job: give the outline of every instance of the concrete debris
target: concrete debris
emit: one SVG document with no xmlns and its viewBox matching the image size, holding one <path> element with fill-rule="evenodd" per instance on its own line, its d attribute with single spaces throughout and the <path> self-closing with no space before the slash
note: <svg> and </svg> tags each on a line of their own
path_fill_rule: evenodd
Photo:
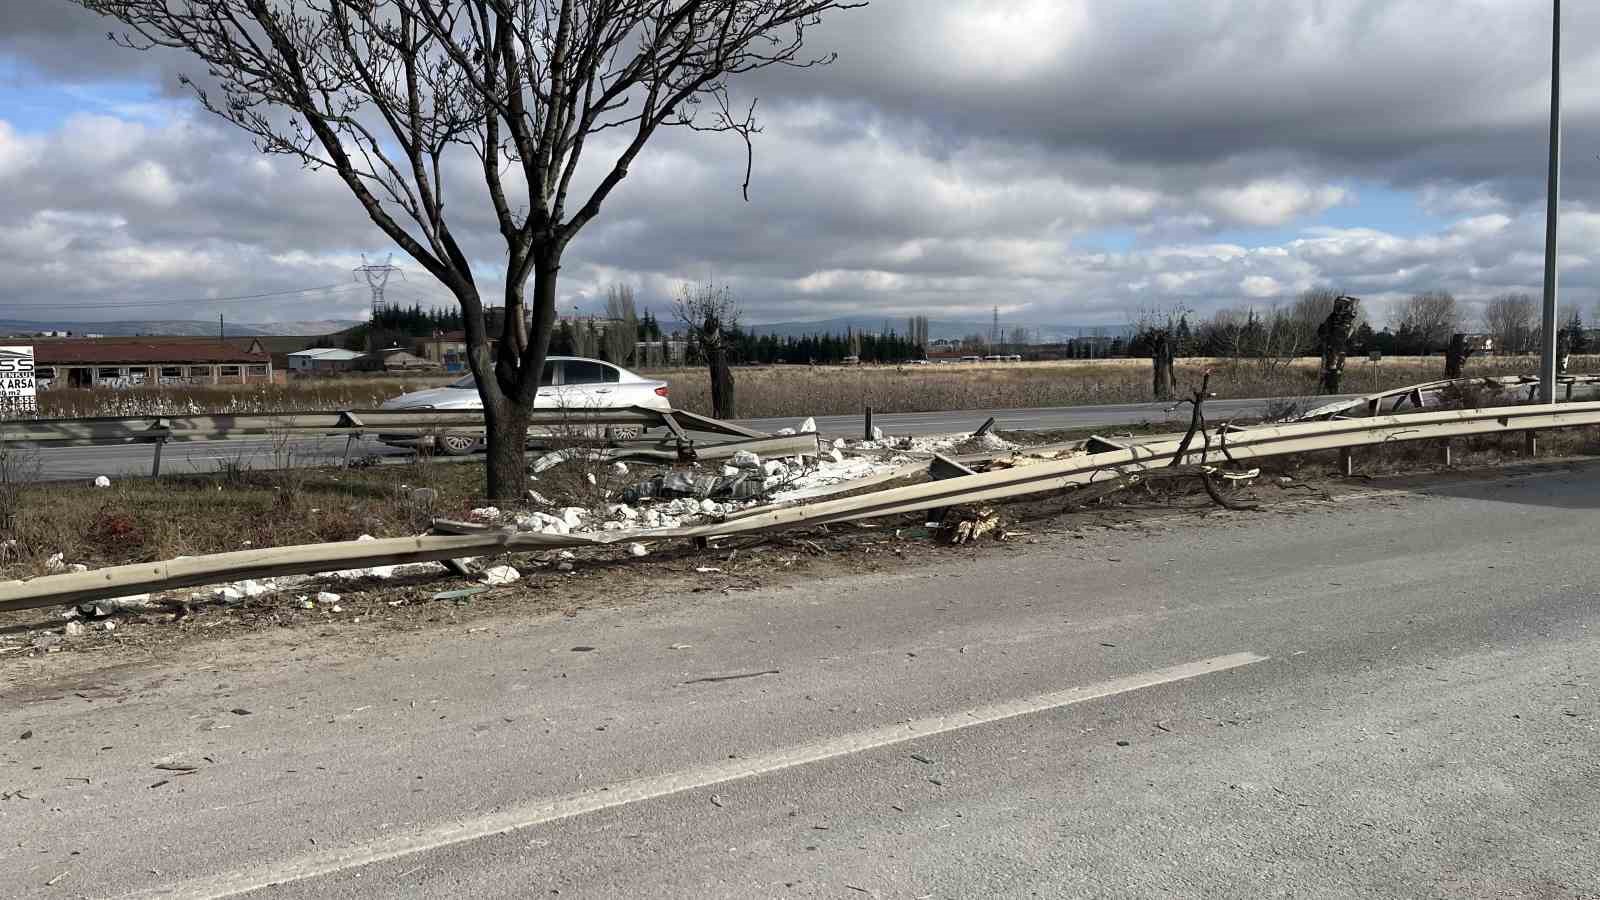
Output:
<svg viewBox="0 0 1600 900">
<path fill-rule="evenodd" d="M 84 634 L 87 630 L 84 624 L 79 621 L 69 621 L 64 628 L 64 633 L 69 636 L 78 636 Z"/>
<path fill-rule="evenodd" d="M 94 486 L 98 488 L 107 488 L 111 487 L 111 480 L 106 476 L 103 475 L 95 477 L 94 481 Z"/>
<path fill-rule="evenodd" d="M 69 572 L 78 573 L 87 572 L 89 567 L 87 565 L 79 563 L 69 564 L 67 568 Z"/>
<path fill-rule="evenodd" d="M 516 568 L 506 565 L 491 568 L 484 572 L 482 579 L 485 584 L 492 586 L 501 586 L 513 583 L 521 579 L 521 574 Z"/>
<path fill-rule="evenodd" d="M 142 610 L 148 607 L 152 596 L 148 593 L 82 602 L 76 608 L 77 612 L 86 617 L 101 618 L 121 612 Z"/>
<path fill-rule="evenodd" d="M 50 556 L 46 562 L 46 570 L 50 572 L 58 572 L 65 568 L 64 553 L 59 552 Z"/>
<path fill-rule="evenodd" d="M 742 470 L 732 465 L 724 465 L 721 470 L 722 475 L 725 477 L 733 477 L 738 475 Z"/>
<path fill-rule="evenodd" d="M 773 436 L 779 436 L 783 437 L 796 435 L 798 432 L 793 428 L 784 428 L 775 432 Z"/>
<path fill-rule="evenodd" d="M 593 472 L 585 473 L 585 480 L 592 486 L 596 486 L 598 483 L 596 476 Z"/>
<path fill-rule="evenodd" d="M 885 433 L 881 427 L 874 427 L 872 430 L 872 440 L 879 442 L 883 442 L 886 438 Z"/>
<path fill-rule="evenodd" d="M 611 467 L 611 473 L 616 477 L 626 476 L 629 472 L 629 467 L 624 463 L 619 461 L 613 463 Z"/>
<path fill-rule="evenodd" d="M 731 459 L 731 465 L 737 469 L 763 469 L 762 460 L 756 453 L 749 451 L 737 451 Z"/>
<path fill-rule="evenodd" d="M 583 523 L 583 519 L 588 515 L 588 510 L 580 507 L 566 507 L 561 510 L 560 515 L 562 519 L 567 525 L 569 530 L 575 530 L 581 527 Z"/>
<path fill-rule="evenodd" d="M 816 433 L 817 429 L 816 421 L 814 417 L 809 417 L 798 426 L 798 432 L 803 434 L 812 433 Z"/>
<path fill-rule="evenodd" d="M 486 521 L 498 521 L 502 516 L 502 511 L 497 507 L 490 506 L 486 507 L 472 509 L 469 514 L 471 518 Z"/>
<path fill-rule="evenodd" d="M 541 512 L 536 511 L 531 513 L 517 516 L 515 520 L 515 524 L 519 531 L 561 535 L 569 534 L 572 530 L 565 518 Z"/>
<path fill-rule="evenodd" d="M 733 500 L 753 500 L 762 496 L 766 489 L 764 473 L 740 469 L 733 475 L 696 475 L 690 472 L 674 471 L 654 476 L 623 491 L 623 501 L 635 505 L 644 500 L 679 498 Z"/>
<path fill-rule="evenodd" d="M 631 543 L 628 548 L 630 555 L 637 558 L 648 555 L 648 550 L 643 544 L 637 543 Z"/>
<path fill-rule="evenodd" d="M 832 443 L 833 449 L 842 451 L 848 447 L 847 442 L 842 438 L 836 438 Z"/>
<path fill-rule="evenodd" d="M 576 558 L 576 555 L 570 550 L 561 550 L 557 557 L 562 560 L 572 560 Z"/>
<path fill-rule="evenodd" d="M 974 444 L 987 451 L 999 451 L 1015 449 L 1017 445 L 1003 439 L 992 433 L 985 433 L 974 439 Z"/>
<path fill-rule="evenodd" d="M 839 449 L 833 449 L 828 456 L 835 464 L 842 464 L 844 461 L 844 455 Z"/>
<path fill-rule="evenodd" d="M 335 604 L 339 603 L 341 599 L 341 595 L 325 591 L 317 592 L 315 599 L 318 604 Z"/>
</svg>

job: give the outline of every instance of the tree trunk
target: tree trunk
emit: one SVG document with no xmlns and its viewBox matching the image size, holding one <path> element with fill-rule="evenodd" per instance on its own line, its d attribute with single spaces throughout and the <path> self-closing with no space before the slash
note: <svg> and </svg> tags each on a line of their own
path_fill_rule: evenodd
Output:
<svg viewBox="0 0 1600 900">
<path fill-rule="evenodd" d="M 1446 353 L 1446 361 L 1445 378 L 1450 379 L 1457 379 L 1462 377 L 1465 363 L 1472 353 L 1472 349 L 1468 344 L 1465 335 L 1457 333 L 1451 338 Z"/>
<path fill-rule="evenodd" d="M 527 489 L 527 470 L 525 450 L 531 408 L 506 400 L 499 411 L 491 412 L 486 408 L 487 444 L 486 464 L 487 472 L 487 497 L 499 501 L 519 500 L 525 497 Z"/>
<path fill-rule="evenodd" d="M 726 351 L 719 345 L 709 353 L 709 364 L 713 411 L 714 418 L 726 420 L 736 418 L 737 412 L 734 377 L 726 359 Z"/>
<path fill-rule="evenodd" d="M 1153 377 L 1153 395 L 1156 400 L 1170 400 L 1176 388 L 1176 379 L 1174 370 L 1175 350 L 1171 338 L 1163 335 L 1158 335 L 1153 338 L 1152 351 Z"/>
</svg>

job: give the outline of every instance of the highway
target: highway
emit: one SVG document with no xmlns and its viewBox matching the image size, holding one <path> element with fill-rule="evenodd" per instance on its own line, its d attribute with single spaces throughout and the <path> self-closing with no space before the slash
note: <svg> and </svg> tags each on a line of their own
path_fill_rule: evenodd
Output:
<svg viewBox="0 0 1600 900">
<path fill-rule="evenodd" d="M 1187 422 L 1188 406 L 1173 409 L 1171 404 L 1139 403 L 1031 409 L 879 414 L 874 417 L 875 424 L 890 435 L 946 433 L 976 430 L 990 415 L 997 418 L 997 428 L 1035 430 L 1105 428 L 1151 422 Z M 244 465 L 256 470 L 278 467 L 287 461 L 297 465 L 325 465 L 339 462 L 345 454 L 345 437 L 297 439 L 286 445 L 272 437 L 217 441 L 168 443 L 162 456 L 162 473 L 211 473 L 226 465 Z M 154 448 L 146 443 L 101 446 L 44 448 L 38 452 L 42 480 L 67 480 L 111 476 L 149 475 L 152 467 Z M 1261 415 L 1274 400 L 1210 400 L 1206 409 L 1211 420 Z M 863 434 L 863 416 L 817 416 L 818 429 L 827 435 L 860 438 Z M 354 454 L 399 459 L 410 455 L 372 440 L 362 440 L 354 449 Z M 740 419 L 740 424 L 767 432 L 800 425 L 801 418 Z M 1317 398 L 1324 403 L 1335 398 Z"/>
<path fill-rule="evenodd" d="M 6 843 L 0 895 L 325 898 L 1176 897 L 1595 897 L 1600 883 L 1600 602 L 1592 560 L 1600 465 L 1581 464 L 1430 481 L 1406 493 L 1376 489 L 1339 504 L 1281 499 L 1270 512 L 1181 514 L 1121 528 L 1037 528 L 1030 537 L 871 574 L 796 578 L 565 615 L 505 615 L 337 642 L 289 628 L 203 642 L 157 657 L 126 651 L 50 678 L 6 690 L 0 713 Z"/>
</svg>

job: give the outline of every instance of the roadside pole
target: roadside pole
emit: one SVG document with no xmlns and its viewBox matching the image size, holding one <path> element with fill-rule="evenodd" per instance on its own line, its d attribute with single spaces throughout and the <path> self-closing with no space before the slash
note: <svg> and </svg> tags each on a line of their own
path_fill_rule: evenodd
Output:
<svg viewBox="0 0 1600 900">
<path fill-rule="evenodd" d="M 1540 372 L 1540 402 L 1554 404 L 1557 370 L 1557 321 L 1558 274 L 1557 259 L 1561 161 L 1561 98 L 1560 93 L 1561 1 L 1554 0 L 1551 105 L 1547 194 L 1547 216 Z"/>
</svg>

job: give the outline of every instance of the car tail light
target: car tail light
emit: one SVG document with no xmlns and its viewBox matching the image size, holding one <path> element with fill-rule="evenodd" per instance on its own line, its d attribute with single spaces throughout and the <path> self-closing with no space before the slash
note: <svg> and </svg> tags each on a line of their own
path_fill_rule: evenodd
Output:
<svg viewBox="0 0 1600 900">
<path fill-rule="evenodd" d="M 654 393 L 658 396 L 665 398 L 669 396 L 669 387 L 666 385 L 662 385 L 655 388 Z"/>
</svg>

